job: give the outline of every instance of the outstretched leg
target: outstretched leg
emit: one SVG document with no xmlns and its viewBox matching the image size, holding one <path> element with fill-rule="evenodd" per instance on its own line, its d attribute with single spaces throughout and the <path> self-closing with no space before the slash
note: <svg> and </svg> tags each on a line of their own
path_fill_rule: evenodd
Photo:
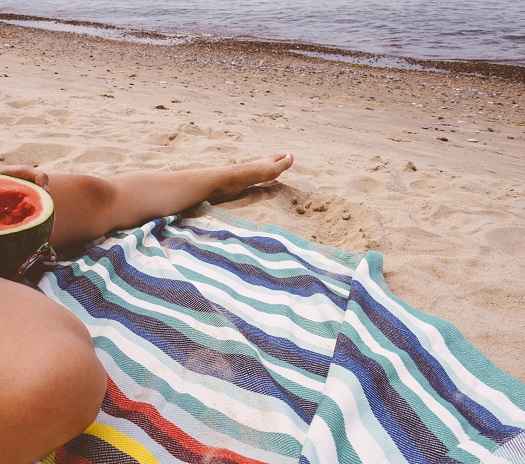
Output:
<svg viewBox="0 0 525 464">
<path fill-rule="evenodd" d="M 0 278 L 0 318 L 0 385 L 0 450 L 5 461 L 14 464 L 25 464 L 38 458 L 80 434 L 96 416 L 105 392 L 106 376 L 103 368 L 95 355 L 87 329 L 68 310 L 56 304 L 38 292 Z M 49 190 L 55 202 L 56 222 L 51 243 L 59 249 L 95 238 L 113 229 L 131 227 L 152 218 L 176 213 L 207 199 L 221 199 L 236 195 L 251 185 L 275 179 L 294 162 L 292 156 L 276 156 L 251 163 L 216 169 L 188 170 L 171 173 L 142 173 L 116 176 L 108 180 L 90 176 L 68 175 L 49 175 Z M 17 168 L 3 172 L 30 178 L 33 173 Z M 38 174 L 32 179 L 44 184 L 44 174 Z"/>
<path fill-rule="evenodd" d="M 96 238 L 114 229 L 133 227 L 153 218 L 177 213 L 206 200 L 215 200 L 235 196 L 250 186 L 275 179 L 293 164 L 293 157 L 289 155 L 277 155 L 253 162 L 217 168 L 178 171 L 169 173 L 145 172 L 121 175 L 106 179 L 91 176 L 58 174 L 49 176 L 49 190 L 55 201 L 56 222 L 51 241 L 56 248 L 62 248 Z"/>
</svg>

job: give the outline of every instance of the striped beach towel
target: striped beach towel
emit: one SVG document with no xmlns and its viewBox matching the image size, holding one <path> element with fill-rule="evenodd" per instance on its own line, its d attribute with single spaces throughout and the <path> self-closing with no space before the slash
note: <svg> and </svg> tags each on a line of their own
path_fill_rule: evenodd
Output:
<svg viewBox="0 0 525 464">
<path fill-rule="evenodd" d="M 270 463 L 435 464 L 466 463 L 513 464 L 525 462 L 525 386 L 496 368 L 448 323 L 412 308 L 389 291 L 382 277 L 382 258 L 378 253 L 352 254 L 314 245 L 275 227 L 259 227 L 229 218 L 214 209 L 197 218 L 169 217 L 153 221 L 137 229 L 117 232 L 88 248 L 78 260 L 61 263 L 53 273 L 46 274 L 38 285 L 48 296 L 70 309 L 89 329 L 98 354 L 109 375 L 109 387 L 97 420 L 81 435 L 42 461 L 47 464 L 84 463 L 103 464 L 122 463 Z"/>
</svg>

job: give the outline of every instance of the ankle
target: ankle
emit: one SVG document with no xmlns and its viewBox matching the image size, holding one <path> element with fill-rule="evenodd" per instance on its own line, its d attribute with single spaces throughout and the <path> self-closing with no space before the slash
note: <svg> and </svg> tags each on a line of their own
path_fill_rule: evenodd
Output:
<svg viewBox="0 0 525 464">
<path fill-rule="evenodd" d="M 221 195 L 223 192 L 239 182 L 239 170 L 237 165 L 227 166 L 218 169 L 215 185 L 213 186 L 211 196 Z"/>
</svg>

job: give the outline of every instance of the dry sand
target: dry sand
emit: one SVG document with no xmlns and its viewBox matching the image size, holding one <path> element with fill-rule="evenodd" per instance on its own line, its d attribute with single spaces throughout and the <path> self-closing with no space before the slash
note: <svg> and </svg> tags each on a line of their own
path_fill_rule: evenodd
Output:
<svg viewBox="0 0 525 464">
<path fill-rule="evenodd" d="M 276 223 L 317 242 L 357 251 L 373 248 L 385 254 L 386 279 L 395 293 L 415 306 L 451 321 L 482 351 L 500 367 L 525 381 L 525 186 L 525 83 L 521 80 L 372 69 L 302 58 L 255 46 L 201 44 L 170 48 L 112 42 L 73 35 L 0 26 L 0 167 L 20 163 L 37 163 L 44 169 L 107 175 L 140 169 L 162 170 L 233 163 L 275 152 L 294 152 L 298 163 L 271 188 L 257 188 L 239 200 L 225 205 L 237 215 L 262 223 Z"/>
</svg>

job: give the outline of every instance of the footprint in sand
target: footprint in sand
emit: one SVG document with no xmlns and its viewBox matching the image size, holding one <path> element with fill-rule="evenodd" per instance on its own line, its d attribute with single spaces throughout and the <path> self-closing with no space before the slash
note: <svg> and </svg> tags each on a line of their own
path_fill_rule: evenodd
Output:
<svg viewBox="0 0 525 464">
<path fill-rule="evenodd" d="M 5 103 L 12 108 L 16 109 L 20 109 L 32 107 L 42 103 L 44 102 L 41 100 L 13 100 Z"/>
<path fill-rule="evenodd" d="M 396 237 L 396 247 L 400 250 L 421 253 L 433 254 L 434 253 L 453 253 L 456 248 L 453 243 L 437 233 L 432 232 L 416 226 L 410 226 L 406 227 L 401 227 L 391 228 L 391 235 Z"/>
<path fill-rule="evenodd" d="M 15 120 L 13 117 L 7 116 L 0 116 L 0 125 L 9 125 L 13 124 Z"/>
<path fill-rule="evenodd" d="M 421 191 L 425 191 L 429 192 L 444 187 L 448 184 L 442 180 L 428 176 L 423 177 L 425 178 L 419 179 L 409 183 L 410 188 Z"/>
<path fill-rule="evenodd" d="M 485 238 L 490 247 L 501 251 L 507 254 L 521 257 L 525 256 L 525 228 L 515 227 L 503 227 L 501 228 L 496 228 L 486 233 Z"/>
<path fill-rule="evenodd" d="M 472 181 L 465 179 L 458 179 L 458 182 L 454 185 L 458 188 L 463 191 L 471 193 L 475 193 L 485 195 L 490 192 L 490 186 L 485 182 Z"/>
<path fill-rule="evenodd" d="M 43 117 L 22 117 L 16 121 L 15 125 L 21 126 L 22 125 L 31 125 L 38 126 L 50 124 L 48 123 L 50 122 Z"/>
<path fill-rule="evenodd" d="M 76 158 L 77 161 L 85 163 L 100 162 L 104 162 L 119 163 L 123 162 L 127 160 L 127 153 L 125 150 L 115 147 L 95 147 L 87 150 Z"/>
<path fill-rule="evenodd" d="M 496 225 L 501 225 L 505 219 L 509 218 L 509 215 L 502 211 L 487 209 L 467 209 L 455 208 L 444 205 L 439 205 L 428 213 L 430 213 L 426 218 L 434 228 L 444 228 L 450 231 L 453 229 L 460 230 L 462 234 L 467 234 L 472 242 L 478 243 L 479 239 L 478 235 L 492 229 Z"/>
<path fill-rule="evenodd" d="M 47 114 L 57 120 L 60 124 L 64 124 L 69 121 L 71 114 L 71 112 L 66 110 L 60 109 L 55 109 L 47 112 Z"/>
<path fill-rule="evenodd" d="M 193 136 L 205 137 L 211 140 L 220 140 L 222 139 L 239 137 L 240 134 L 236 134 L 228 131 L 216 131 L 211 128 L 202 128 L 196 124 L 190 124 L 192 123 L 179 126 L 177 132 L 188 135 Z"/>
<path fill-rule="evenodd" d="M 351 185 L 352 189 L 359 192 L 364 193 L 371 193 L 380 190 L 384 190 L 384 183 L 377 180 L 371 177 L 365 176 L 361 176 L 357 178 L 352 180 Z"/>
<path fill-rule="evenodd" d="M 212 153 L 217 154 L 232 155 L 238 153 L 238 148 L 231 144 L 231 141 L 237 141 L 241 139 L 240 134 L 225 130 L 218 131 L 211 128 L 203 128 L 195 124 L 189 123 L 180 125 L 175 131 L 166 133 L 150 133 L 146 135 L 144 141 L 148 144 L 171 149 L 184 147 L 203 154 Z"/>
<path fill-rule="evenodd" d="M 387 169 L 390 165 L 390 161 L 386 160 L 384 160 L 380 155 L 376 155 L 370 158 L 371 165 L 368 169 L 369 172 L 374 172 L 381 171 Z"/>
<path fill-rule="evenodd" d="M 209 130 L 206 130 L 195 124 L 183 124 L 178 128 L 178 132 L 181 133 L 193 136 L 199 136 L 204 137 L 208 136 Z"/>
<path fill-rule="evenodd" d="M 212 145 L 202 150 L 202 153 L 213 153 L 217 154 L 218 153 L 222 154 L 231 155 L 239 152 L 239 149 L 237 147 L 229 145 Z"/>
<path fill-rule="evenodd" d="M 59 109 L 55 109 L 47 112 L 50 116 L 57 118 L 65 118 L 69 117 L 71 113 L 67 110 Z"/>
<path fill-rule="evenodd" d="M 467 209 L 453 208 L 446 205 L 439 205 L 432 213 L 429 217 L 435 221 L 450 221 L 452 216 L 456 216 L 456 222 L 460 222 L 463 226 L 474 222 L 498 222 L 508 217 L 508 214 L 502 211 L 486 209 Z"/>
<path fill-rule="evenodd" d="M 223 138 L 223 135 L 233 140 L 234 141 L 240 141 L 244 138 L 243 137 L 241 133 L 228 130 L 225 130 L 221 132 L 215 132 L 221 134 L 221 136 L 217 138 Z"/>
<path fill-rule="evenodd" d="M 72 135 L 68 133 L 52 132 L 41 132 L 43 133 L 39 133 L 34 137 L 39 138 L 43 138 L 47 139 L 52 138 L 70 138 L 73 136 Z"/>
<path fill-rule="evenodd" d="M 162 146 L 170 146 L 176 143 L 187 141 L 194 137 L 202 137 L 211 140 L 220 140 L 230 138 L 238 138 L 240 134 L 235 134 L 228 131 L 215 131 L 210 128 L 202 128 L 196 124 L 189 123 L 180 125 L 175 131 L 167 133 L 155 133 L 147 135 L 145 139 L 146 143 Z"/>
<path fill-rule="evenodd" d="M 128 159 L 133 162 L 139 164 L 146 163 L 157 160 L 163 160 L 164 156 L 158 152 L 140 152 L 136 153 L 129 153 Z M 170 160 L 169 156 L 167 159 Z"/>
<path fill-rule="evenodd" d="M 14 150 L 7 152 L 2 155 L 6 162 L 10 164 L 37 164 L 52 161 L 66 156 L 72 152 L 73 148 L 69 146 L 56 144 L 25 143 Z"/>
<path fill-rule="evenodd" d="M 165 147 L 171 146 L 175 144 L 179 135 L 177 132 L 172 132 L 174 133 L 154 134 L 148 135 L 146 138 L 146 143 Z"/>
</svg>

